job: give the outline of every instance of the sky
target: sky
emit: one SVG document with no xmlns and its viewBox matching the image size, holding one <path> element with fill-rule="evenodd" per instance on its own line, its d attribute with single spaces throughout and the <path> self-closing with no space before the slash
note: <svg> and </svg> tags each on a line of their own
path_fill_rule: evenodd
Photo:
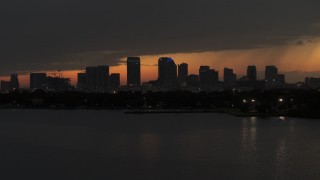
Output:
<svg viewBox="0 0 320 180">
<path fill-rule="evenodd" d="M 123 62 L 127 56 L 140 56 L 142 60 L 142 72 L 143 80 L 157 79 L 157 60 L 162 56 L 168 56 L 173 57 L 176 63 L 186 62 L 190 64 L 190 73 L 198 74 L 199 65 L 208 65 L 220 71 L 220 78 L 224 67 L 234 68 L 235 72 L 240 76 L 245 73 L 247 65 L 257 65 L 261 80 L 265 65 L 277 65 L 281 72 L 286 74 L 288 82 L 303 81 L 304 76 L 320 76 L 320 10 L 320 1 L 316 0 L 217 0 L 200 0 L 196 1 L 186 0 L 152 0 L 89 0 L 10 0 L 0 2 L 0 75 L 4 80 L 11 73 L 21 74 L 20 81 L 23 86 L 28 86 L 27 74 L 31 72 L 51 72 L 60 69 L 64 71 L 64 77 L 72 77 L 72 84 L 76 83 L 75 75 L 81 68 L 80 58 L 83 57 L 83 66 L 104 65 L 111 65 L 111 72 L 120 72 L 122 81 L 125 82 L 126 73 Z"/>
</svg>

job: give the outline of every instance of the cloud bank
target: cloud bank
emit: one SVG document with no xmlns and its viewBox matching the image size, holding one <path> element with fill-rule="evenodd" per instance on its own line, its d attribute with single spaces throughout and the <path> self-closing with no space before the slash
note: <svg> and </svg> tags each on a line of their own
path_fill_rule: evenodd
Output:
<svg viewBox="0 0 320 180">
<path fill-rule="evenodd" d="M 289 42 L 293 41 L 300 46 L 304 44 L 300 39 L 311 39 L 320 35 L 320 10 L 320 1 L 312 0 L 307 1 L 289 0 L 278 1 L 274 0 L 263 1 L 259 0 L 203 0 L 196 1 L 186 0 L 182 1 L 174 0 L 122 0 L 89 0 L 12 0 L 0 2 L 0 20 L 1 24 L 0 33 L 0 76 L 14 72 L 25 72 L 60 69 L 70 70 L 80 68 L 80 57 L 83 56 L 86 65 L 106 64 L 113 65 L 118 64 L 121 57 L 130 56 L 178 53 L 188 53 L 210 51 L 240 50 L 285 45 Z"/>
</svg>

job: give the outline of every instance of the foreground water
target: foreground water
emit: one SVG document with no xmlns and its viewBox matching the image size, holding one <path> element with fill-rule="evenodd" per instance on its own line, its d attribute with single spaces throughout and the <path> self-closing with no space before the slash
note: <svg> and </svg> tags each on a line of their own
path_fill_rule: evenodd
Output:
<svg viewBox="0 0 320 180">
<path fill-rule="evenodd" d="M 144 179 L 302 179 L 320 179 L 320 121 L 312 120 L 289 118 L 282 120 L 278 118 L 238 118 L 222 114 L 160 114 L 126 115 L 121 111 L 93 111 L 85 110 L 65 111 L 43 110 L 0 110 L 0 172 L 0 179 Z"/>
</svg>

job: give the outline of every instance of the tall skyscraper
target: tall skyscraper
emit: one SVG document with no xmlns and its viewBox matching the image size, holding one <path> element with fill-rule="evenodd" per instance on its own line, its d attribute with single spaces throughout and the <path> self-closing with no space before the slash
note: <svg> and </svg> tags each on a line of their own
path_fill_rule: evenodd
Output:
<svg viewBox="0 0 320 180">
<path fill-rule="evenodd" d="M 18 74 L 11 74 L 10 83 L 10 89 L 13 90 L 18 90 L 19 89 L 19 85 Z"/>
<path fill-rule="evenodd" d="M 257 81 L 257 71 L 256 66 L 248 66 L 247 69 L 247 77 L 249 81 Z"/>
<path fill-rule="evenodd" d="M 31 90 L 38 89 L 45 89 L 47 84 L 47 77 L 46 73 L 31 73 L 30 76 L 30 88 Z"/>
<path fill-rule="evenodd" d="M 187 82 L 188 74 L 188 64 L 186 63 L 181 63 L 183 64 L 179 64 L 178 67 L 178 79 L 180 83 L 185 83 Z"/>
<path fill-rule="evenodd" d="M 158 64 L 158 81 L 161 87 L 173 88 L 174 87 L 177 85 L 177 66 L 172 58 L 167 57 L 163 57 L 159 59 Z"/>
<path fill-rule="evenodd" d="M 141 83 L 140 61 L 140 57 L 128 57 L 127 60 L 127 85 L 132 86 L 139 86 Z"/>
<path fill-rule="evenodd" d="M 230 88 L 234 88 L 236 85 L 236 74 L 233 73 L 233 69 L 225 68 L 224 69 L 224 84 L 225 88 L 230 89 Z"/>
</svg>

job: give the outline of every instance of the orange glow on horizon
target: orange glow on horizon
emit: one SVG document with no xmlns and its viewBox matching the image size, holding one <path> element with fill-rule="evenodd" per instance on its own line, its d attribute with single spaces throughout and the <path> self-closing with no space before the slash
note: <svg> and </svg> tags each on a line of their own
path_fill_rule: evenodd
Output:
<svg viewBox="0 0 320 180">
<path fill-rule="evenodd" d="M 235 73 L 240 77 L 246 73 L 246 67 L 249 65 L 256 65 L 259 72 L 263 72 L 266 65 L 274 65 L 278 67 L 280 72 L 290 72 L 294 71 L 307 72 L 320 72 L 320 43 L 309 43 L 302 46 L 290 45 L 292 46 L 281 46 L 277 47 L 243 50 L 225 51 L 211 52 L 189 53 L 164 54 L 156 55 L 149 55 L 141 56 L 141 71 L 142 83 L 151 80 L 157 80 L 158 72 L 157 62 L 160 57 L 172 57 L 177 65 L 184 62 L 189 64 L 189 74 L 198 74 L 199 65 L 208 65 L 213 69 L 218 70 L 220 79 L 222 79 L 224 66 L 225 67 L 233 68 Z M 126 75 L 127 77 L 126 68 L 127 68 L 125 64 L 120 64 L 119 66 L 110 66 L 110 73 L 120 73 L 121 81 L 122 84 L 126 84 Z M 77 84 L 77 74 L 81 70 L 68 70 L 62 72 L 64 77 L 70 78 L 72 86 Z M 29 88 L 29 75 L 19 75 L 20 87 Z M 0 77 L 1 80 L 9 80 L 9 77 Z M 289 77 L 289 82 L 293 82 L 295 77 Z M 47 72 L 47 76 L 53 76 L 52 72 Z M 127 60 L 123 58 L 118 62 Z M 260 79 L 265 78 L 260 75 Z M 301 80 L 301 78 L 295 81 Z"/>
</svg>

